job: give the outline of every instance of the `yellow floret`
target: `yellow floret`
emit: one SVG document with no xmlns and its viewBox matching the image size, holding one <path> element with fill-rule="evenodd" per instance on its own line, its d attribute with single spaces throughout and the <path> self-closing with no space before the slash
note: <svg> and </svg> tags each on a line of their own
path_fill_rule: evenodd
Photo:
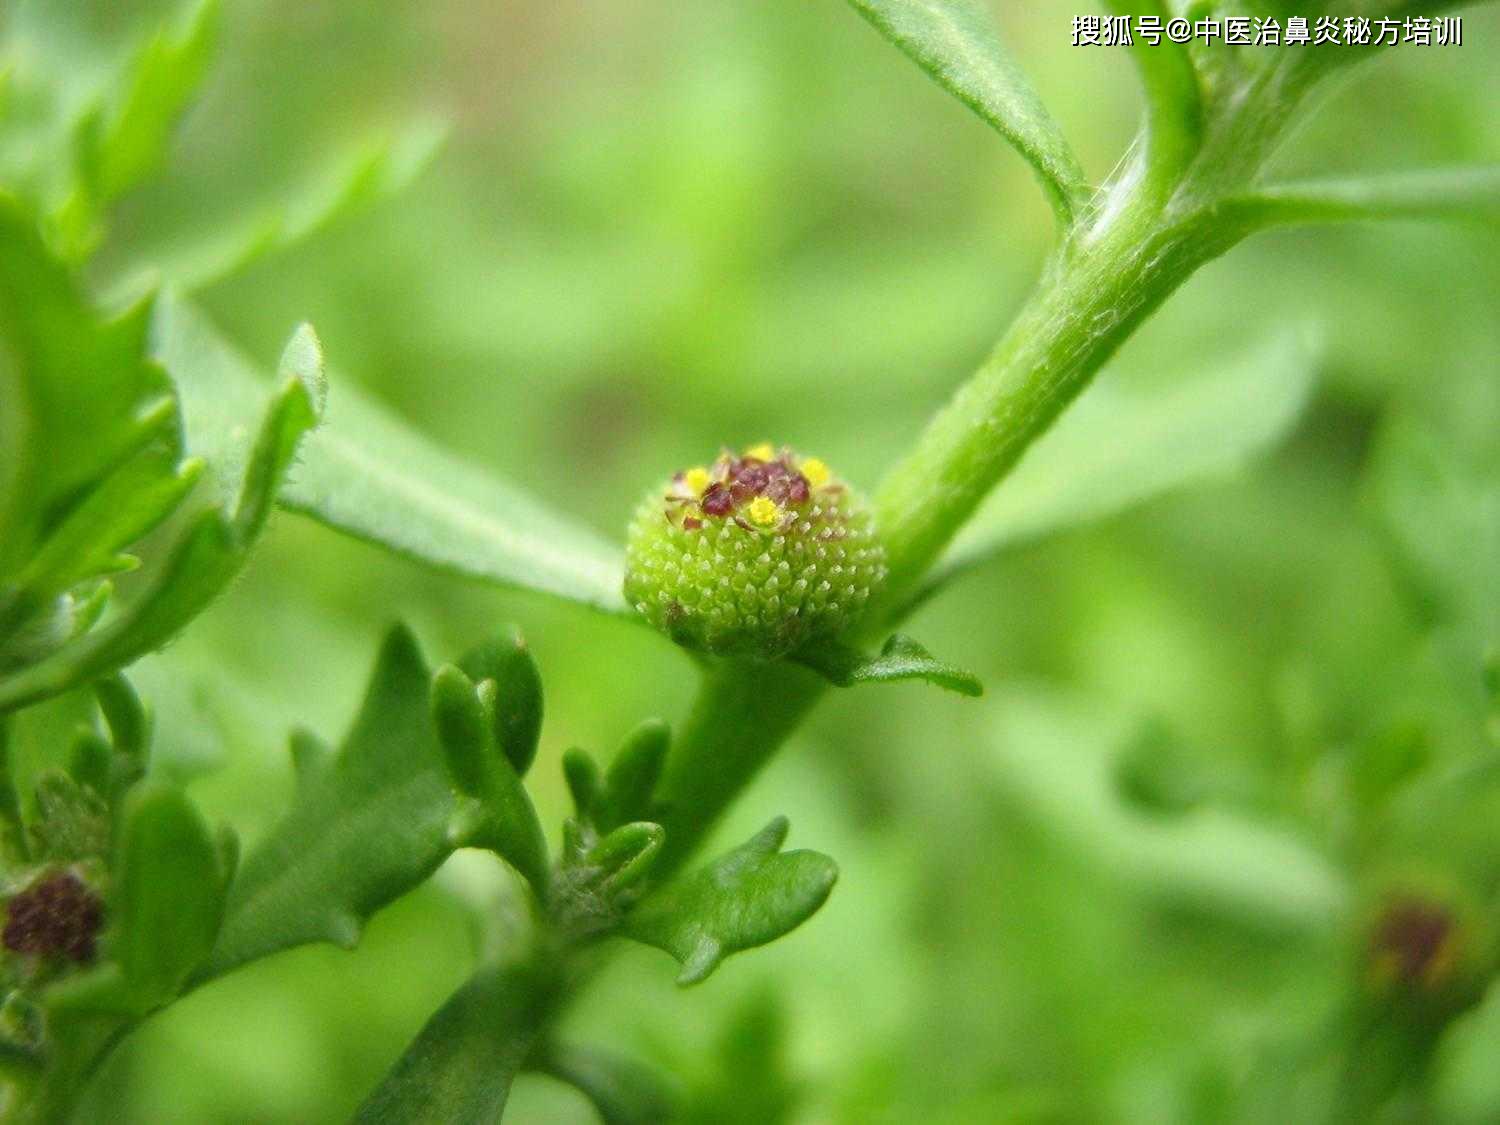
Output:
<svg viewBox="0 0 1500 1125">
<path fill-rule="evenodd" d="M 830 477 L 830 471 L 824 462 L 817 458 L 808 458 L 802 462 L 800 469 L 801 473 L 812 487 L 818 487 L 826 483 Z"/>
<path fill-rule="evenodd" d="M 775 502 L 766 497 L 758 497 L 749 505 L 748 514 L 752 522 L 763 527 L 771 526 L 780 518 L 781 509 Z"/>
<path fill-rule="evenodd" d="M 774 460 L 776 456 L 773 446 L 767 442 L 762 442 L 746 449 L 744 456 L 768 462 Z"/>
<path fill-rule="evenodd" d="M 694 496 L 700 496 L 709 485 L 711 478 L 707 470 L 701 467 L 695 467 L 686 471 L 684 475 L 684 483 Z"/>
</svg>

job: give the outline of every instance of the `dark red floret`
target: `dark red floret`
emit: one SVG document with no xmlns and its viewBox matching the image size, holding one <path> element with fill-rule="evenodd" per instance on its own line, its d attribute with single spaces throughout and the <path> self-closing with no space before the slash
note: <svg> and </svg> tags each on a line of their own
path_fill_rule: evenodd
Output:
<svg viewBox="0 0 1500 1125">
<path fill-rule="evenodd" d="M 751 458 L 743 458 L 735 465 L 732 474 L 734 483 L 750 489 L 752 493 L 758 493 L 765 488 L 771 477 L 764 462 Z"/>
<path fill-rule="evenodd" d="M 735 507 L 735 500 L 730 491 L 720 482 L 715 482 L 706 491 L 701 501 L 701 508 L 706 515 L 721 517 L 729 515 Z"/>
<path fill-rule="evenodd" d="M 81 963 L 94 958 L 96 937 L 103 924 L 104 906 L 102 899 L 70 872 L 46 875 L 10 899 L 7 905 L 7 920 L 0 940 L 12 952 L 50 956 L 62 956 Z"/>
<path fill-rule="evenodd" d="M 1405 983 L 1412 984 L 1422 980 L 1450 937 L 1454 928 L 1454 918 L 1445 908 L 1415 899 L 1404 899 L 1396 902 L 1386 908 L 1378 923 L 1373 941 L 1376 953 L 1394 955 L 1398 977 Z"/>
<path fill-rule="evenodd" d="M 682 520 L 682 526 L 687 530 L 696 530 L 702 527 L 702 520 L 695 517 L 687 516 Z"/>
</svg>

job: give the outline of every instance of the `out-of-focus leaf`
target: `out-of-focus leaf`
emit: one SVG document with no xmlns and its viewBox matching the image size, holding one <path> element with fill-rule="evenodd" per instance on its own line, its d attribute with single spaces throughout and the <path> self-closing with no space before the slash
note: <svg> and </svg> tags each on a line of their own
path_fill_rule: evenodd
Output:
<svg viewBox="0 0 1500 1125">
<path fill-rule="evenodd" d="M 360 712 L 337 754 L 324 761 L 319 755 L 301 754 L 297 794 L 287 815 L 244 859 L 230 889 L 224 927 L 198 982 L 211 979 L 249 961 L 305 943 L 323 941 L 351 947 L 371 914 L 424 881 L 451 851 L 448 826 L 455 807 L 429 711 L 427 670 L 412 634 L 399 626 L 390 633 L 382 648 Z"/>
<path fill-rule="evenodd" d="M 100 236 L 103 213 L 109 204 L 148 178 L 163 162 L 173 128 L 198 89 L 213 51 L 218 0 L 205 0 L 197 5 L 180 29 L 162 29 L 145 41 L 129 60 L 116 80 L 116 88 L 105 92 L 102 102 L 83 114 L 74 127 L 74 164 L 72 189 L 53 220 L 69 256 L 82 257 L 92 250 Z"/>
<path fill-rule="evenodd" d="M 1479 1007 L 1456 1020 L 1444 1034 L 1437 1050 L 1433 1072 L 1434 1097 L 1440 1120 L 1458 1125 L 1478 1125 L 1500 1119 L 1500 1070 L 1493 1064 L 1500 1050 L 1500 984 L 1492 984 Z"/>
<path fill-rule="evenodd" d="M 118 888 L 113 900 L 111 957 L 119 965 L 128 995 L 142 1013 L 174 999 L 212 947 L 224 910 L 224 879 L 212 834 L 194 804 L 178 790 L 148 782 L 131 793 L 124 806 L 118 858 L 114 869 Z"/>
<path fill-rule="evenodd" d="M 1285 435 L 1299 416 L 1310 394 L 1317 354 L 1300 335 L 1287 334 L 1210 372 L 1159 388 L 1136 390 L 1105 380 L 1090 390 L 1035 447 L 981 508 L 934 570 L 923 590 L 924 595 L 962 571 L 981 564 L 1009 546 L 1114 514 L 1185 483 L 1238 466 Z"/>
<path fill-rule="evenodd" d="M 1122 802 L 1111 771 L 1117 748 L 1132 734 L 1131 716 L 1094 709 L 1032 689 L 1007 691 L 993 706 L 996 719 L 995 785 L 1015 809 L 1109 875 L 1155 899 L 1210 913 L 1264 932 L 1326 931 L 1348 906 L 1349 888 L 1339 871 L 1295 833 L 1212 805 L 1183 812 L 1174 818 L 1146 817 Z"/>
<path fill-rule="evenodd" d="M 812 851 L 780 852 L 789 827 L 785 818 L 777 818 L 747 843 L 648 897 L 627 917 L 626 933 L 634 939 L 667 951 L 684 966 L 677 982 L 685 985 L 703 981 L 728 955 L 773 941 L 800 925 L 825 902 L 837 878 L 837 867 L 829 857 Z"/>
<path fill-rule="evenodd" d="M 445 665 L 432 677 L 431 704 L 435 726 L 451 774 L 461 796 L 448 831 L 450 845 L 480 847 L 496 852 L 526 877 L 539 897 L 546 897 L 548 886 L 548 859 L 545 841 L 535 810 L 514 765 L 495 736 L 505 724 L 496 715 L 506 704 L 497 691 L 497 680 L 487 677 L 477 686 L 457 666 Z"/>
<path fill-rule="evenodd" d="M 623 554 L 590 531 L 548 509 L 517 488 L 455 458 L 364 397 L 351 385 L 341 383 L 331 396 L 327 420 L 304 448 L 295 475 L 279 498 L 283 505 L 351 535 L 461 576 L 538 591 L 633 618 L 622 596 Z M 262 393 L 253 369 L 187 303 L 168 301 L 163 314 L 168 344 L 162 355 L 180 387 L 190 448 L 201 454 L 204 446 L 195 433 L 195 414 L 211 414 L 230 424 L 242 415 L 243 403 Z M 192 341 L 192 352 L 205 360 L 189 367 L 172 363 L 173 341 Z"/>
<path fill-rule="evenodd" d="M 657 1075 L 641 1063 L 596 1048 L 552 1042 L 545 1046 L 532 1066 L 577 1088 L 590 1100 L 605 1125 L 661 1125 L 673 1119 L 673 1100 Z"/>
<path fill-rule="evenodd" d="M 513 1080 L 533 1048 L 548 1010 L 548 988 L 534 971 L 525 966 L 505 965 L 483 967 L 438 1010 L 356 1114 L 355 1122 L 377 1125 L 399 1122 L 411 1125 L 490 1125 L 501 1120 Z"/>
<path fill-rule="evenodd" d="M 1500 165 L 1432 169 L 1267 185 L 1221 204 L 1225 220 L 1242 224 L 1250 228 L 1317 223 L 1393 219 L 1468 218 L 1492 221 L 1500 211 Z"/>
<path fill-rule="evenodd" d="M 855 9 L 939 83 L 998 131 L 1034 167 L 1062 221 L 1068 221 L 1087 195 L 1087 185 L 1075 155 L 1025 75 L 1002 44 L 990 16 L 979 0 L 850 0 Z"/>
<path fill-rule="evenodd" d="M 975 698 L 983 693 L 982 685 L 975 675 L 955 666 L 938 660 L 920 644 L 904 634 L 894 634 L 885 642 L 878 656 L 869 656 L 839 641 L 828 641 L 811 645 L 799 651 L 794 658 L 815 670 L 837 686 L 848 687 L 863 683 L 890 682 L 918 679 Z"/>
<path fill-rule="evenodd" d="M 1396 413 L 1380 436 L 1371 472 L 1372 496 L 1411 586 L 1436 617 L 1465 620 L 1480 629 L 1489 644 L 1500 642 L 1500 590 L 1496 560 L 1500 558 L 1500 442 L 1493 438 L 1500 421 L 1500 393 L 1476 379 L 1474 400 L 1466 405 L 1476 438 L 1466 443 L 1411 410 Z"/>
<path fill-rule="evenodd" d="M 207 606 L 241 569 L 267 520 L 273 502 L 303 435 L 316 424 L 323 394 L 320 352 L 310 330 L 304 326 L 293 338 L 284 355 L 277 385 L 258 430 L 251 431 L 244 421 L 259 411 L 258 403 L 239 415 L 225 415 L 223 400 L 207 399 L 220 409 L 202 409 L 205 400 L 196 398 L 185 423 L 190 439 L 209 452 L 209 505 L 189 522 L 146 591 L 107 622 L 47 658 L 0 679 L 0 710 L 35 701 L 114 671 L 164 643 Z M 192 385 L 200 394 L 215 375 L 215 354 L 196 347 L 196 338 L 176 330 L 181 324 L 169 315 L 164 326 L 158 323 L 158 351 L 186 386 Z"/>
<path fill-rule="evenodd" d="M 179 291 L 193 292 L 223 281 L 266 257 L 289 250 L 337 222 L 400 193 L 422 173 L 440 149 L 447 129 L 431 121 L 414 122 L 391 136 L 373 138 L 316 175 L 307 185 L 284 199 L 247 217 L 237 216 L 223 219 L 208 233 L 174 235 L 169 243 L 142 251 L 137 257 L 145 269 L 132 272 L 119 288 L 129 291 L 136 283 L 133 279 L 146 271 L 163 278 Z"/>
</svg>

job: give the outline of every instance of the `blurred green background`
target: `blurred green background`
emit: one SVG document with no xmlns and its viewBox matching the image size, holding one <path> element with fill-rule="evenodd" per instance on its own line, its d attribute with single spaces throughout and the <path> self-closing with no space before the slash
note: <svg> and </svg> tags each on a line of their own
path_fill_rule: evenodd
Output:
<svg viewBox="0 0 1500 1125">
<path fill-rule="evenodd" d="M 700 1121 L 893 1122 L 1318 1120 L 1338 1112 L 1365 1082 L 1385 1083 L 1390 1120 L 1500 1121 L 1500 989 L 1483 992 L 1500 880 L 1500 717 L 1492 646 L 1500 636 L 1500 231 L 1464 224 L 1319 229 L 1262 236 L 1202 272 L 1120 355 L 1118 379 L 1186 375 L 1288 324 L 1313 324 L 1327 343 L 1312 404 L 1288 441 L 1257 465 L 1010 554 L 925 606 L 911 631 L 990 685 L 980 702 L 914 687 L 837 693 L 738 805 L 726 840 L 788 813 L 795 842 L 836 856 L 843 876 L 827 907 L 795 935 L 682 993 L 663 954 L 626 949 L 568 1016 L 573 1031 L 661 1064 Z M 332 3 L 228 2 L 208 91 L 183 124 L 169 173 L 118 209 L 99 277 L 300 189 L 331 156 L 418 117 L 451 125 L 437 160 L 407 191 L 204 292 L 203 302 L 230 336 L 268 362 L 298 319 L 317 325 L 339 383 L 360 383 L 434 437 L 617 537 L 641 487 L 727 442 L 790 441 L 871 485 L 996 337 L 1032 282 L 1053 237 L 1046 204 L 1023 163 L 837 0 Z M 352 713 L 383 625 L 402 616 L 441 657 L 511 620 L 524 628 L 547 682 L 547 723 L 532 786 L 548 825 L 565 811 L 558 756 L 575 743 L 606 752 L 644 715 L 681 716 L 693 682 L 691 662 L 649 632 L 539 599 L 462 585 L 282 514 L 238 587 L 138 677 L 163 714 L 159 760 L 252 844 L 291 791 L 285 732 L 298 723 L 335 738 Z M 252 967 L 177 1004 L 114 1056 L 88 1118 L 122 1122 L 306 1122 L 344 1119 L 472 963 L 503 876 L 488 858 L 461 853 L 431 883 L 377 919 L 357 953 L 310 948 Z M 1500 159 L 1500 9 L 1465 10 L 1465 46 L 1388 51 L 1331 90 L 1281 161 L 1288 172 L 1354 171 Z M 1133 135 L 1140 103 L 1126 53 L 1069 46 L 1072 6 L 998 4 L 1006 34 L 1096 181 L 1103 181 Z M 1395 894 L 1441 902 L 1462 924 L 1462 1003 L 1441 1011 L 1379 1000 L 1367 948 L 1369 919 Z M 48 12 L 54 30 L 110 55 L 173 4 L 67 2 Z M 516 1089 L 512 1121 L 589 1122 L 593 1111 L 561 1084 L 528 1075 Z"/>
</svg>

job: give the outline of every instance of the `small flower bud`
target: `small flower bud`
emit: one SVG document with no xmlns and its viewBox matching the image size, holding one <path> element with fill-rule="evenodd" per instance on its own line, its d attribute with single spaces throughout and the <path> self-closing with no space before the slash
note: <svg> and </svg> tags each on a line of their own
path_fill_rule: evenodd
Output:
<svg viewBox="0 0 1500 1125">
<path fill-rule="evenodd" d="M 850 489 L 822 461 L 762 443 L 737 456 L 726 451 L 712 465 L 684 470 L 646 496 L 629 527 L 625 597 L 650 621 L 683 645 L 716 653 L 772 657 L 785 654 L 813 639 L 838 633 L 854 621 L 886 577 L 885 553 L 866 509 Z"/>
<path fill-rule="evenodd" d="M 11 952 L 69 959 L 83 964 L 93 959 L 96 937 L 104 922 L 103 901 L 74 874 L 64 871 L 43 876 L 8 901 L 6 908 L 6 920 L 3 930 L 3 946 Z"/>
</svg>

